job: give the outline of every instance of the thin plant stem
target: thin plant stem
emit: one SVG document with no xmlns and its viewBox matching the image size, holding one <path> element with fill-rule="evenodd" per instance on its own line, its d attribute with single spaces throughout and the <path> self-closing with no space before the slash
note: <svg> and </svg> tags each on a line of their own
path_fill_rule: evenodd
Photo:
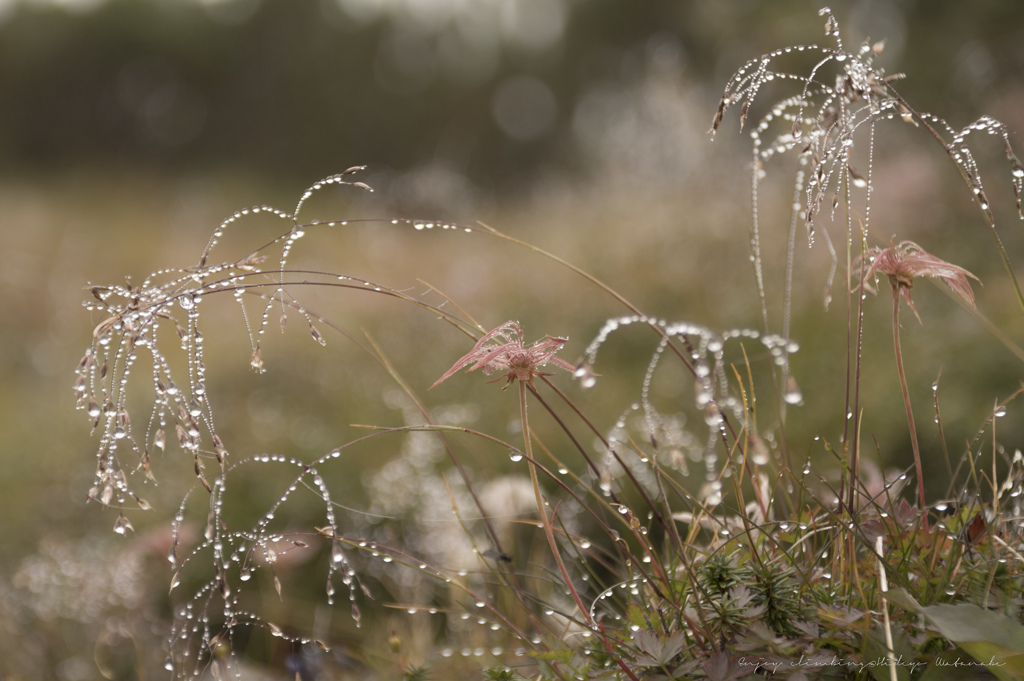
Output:
<svg viewBox="0 0 1024 681">
<path fill-rule="evenodd" d="M 901 284 L 897 284 L 892 287 L 893 295 L 893 323 L 894 341 L 897 366 L 908 423 L 915 463 L 921 512 L 925 529 L 928 525 L 927 516 L 927 508 L 925 498 L 922 463 L 915 425 L 903 363 L 899 327 L 900 296 Z"/>
<path fill-rule="evenodd" d="M 847 362 L 847 400 L 852 387 L 853 395 L 853 404 L 851 410 L 848 404 L 846 413 L 860 414 L 862 410 L 860 406 L 860 395 L 863 346 L 864 294 L 862 290 L 857 293 L 856 308 L 855 345 L 853 358 L 854 370 L 852 386 L 850 385 L 849 366 L 849 358 Z M 845 429 L 849 422 L 844 413 L 844 451 L 849 455 L 844 457 L 849 469 L 844 468 L 844 475 L 849 475 L 849 487 L 846 502 L 852 516 L 856 501 L 856 488 L 859 483 L 860 455 L 861 450 L 860 415 L 849 438 Z M 867 253 L 867 226 L 862 224 L 859 229 L 861 250 L 861 258 L 865 258 Z M 847 291 L 848 308 L 847 329 L 849 343 L 850 324 L 851 292 Z M 847 271 L 851 271 L 850 250 L 848 246 L 847 251 L 848 256 Z M 840 490 L 841 499 L 844 491 L 841 485 Z"/>
<path fill-rule="evenodd" d="M 555 539 L 552 526 L 546 511 L 544 499 L 541 492 L 532 453 L 531 437 L 527 414 L 526 385 L 523 381 L 518 381 L 521 419 L 527 462 L 543 528 L 551 550 L 562 576 L 564 582 L 586 622 L 592 629 L 596 626 L 590 616 L 589 611 L 583 603 L 571 580 L 563 561 Z M 617 659 L 618 665 L 633 681 L 639 681 L 621 659 Z M 613 652 L 610 643 L 602 634 L 601 639 L 609 653 Z"/>
<path fill-rule="evenodd" d="M 646 504 L 653 512 L 658 522 L 667 529 L 673 524 L 660 512 L 634 474 L 608 442 L 604 436 L 569 397 L 562 391 L 547 376 L 541 376 L 542 380 L 558 394 L 568 405 L 588 426 L 595 435 L 612 453 L 615 459 L 621 466 Z M 581 454 L 595 475 L 600 475 L 599 469 L 553 407 L 547 403 L 536 389 L 530 386 L 533 395 L 549 413 Z M 612 499 L 618 503 L 618 498 L 613 492 Z M 679 550 L 683 548 L 680 542 L 678 546 Z"/>
<path fill-rule="evenodd" d="M 589 612 L 576 591 L 566 569 L 555 540 L 551 523 L 546 511 L 545 504 L 540 488 L 535 466 L 533 462 L 532 446 L 527 414 L 526 387 L 525 382 L 519 381 L 520 408 L 526 455 L 532 483 L 538 506 L 538 511 L 545 534 L 555 559 L 566 585 L 584 616 L 590 625 Z"/>
</svg>

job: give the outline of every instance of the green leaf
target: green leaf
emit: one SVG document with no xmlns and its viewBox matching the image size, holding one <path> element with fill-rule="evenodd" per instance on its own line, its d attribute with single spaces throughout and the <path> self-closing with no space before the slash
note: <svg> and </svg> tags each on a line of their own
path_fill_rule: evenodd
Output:
<svg viewBox="0 0 1024 681">
<path fill-rule="evenodd" d="M 1017 622 L 999 613 L 986 610 L 972 604 L 944 605 L 922 608 L 921 612 L 932 626 L 943 636 L 958 645 L 1000 679 L 1024 679 L 1024 626 Z M 951 665 L 956 661 L 948 661 Z"/>
<path fill-rule="evenodd" d="M 497 667 L 493 668 L 488 668 L 484 670 L 484 674 L 488 681 L 521 681 L 522 677 L 517 674 L 514 670 L 506 667 Z"/>
<path fill-rule="evenodd" d="M 906 589 L 902 588 L 894 588 L 885 593 L 886 600 L 891 604 L 911 613 L 921 613 L 922 607 Z"/>
<path fill-rule="evenodd" d="M 530 656 L 540 660 L 559 662 L 566 664 L 570 662 L 575 654 L 574 651 L 566 649 L 565 650 L 534 651 L 526 653 Z"/>
<path fill-rule="evenodd" d="M 709 681 L 733 681 L 753 674 L 756 668 L 752 665 L 740 665 L 737 660 L 723 651 L 716 651 L 703 664 L 704 672 Z"/>
<path fill-rule="evenodd" d="M 626 614 L 628 621 L 633 625 L 645 629 L 648 627 L 648 623 L 641 608 L 635 604 L 630 604 L 627 609 Z"/>
<path fill-rule="evenodd" d="M 678 632 L 666 637 L 661 637 L 650 631 L 641 629 L 633 633 L 634 641 L 641 653 L 636 659 L 637 664 L 650 667 L 660 667 L 668 664 L 681 653 L 686 644 L 684 632 Z"/>
<path fill-rule="evenodd" d="M 430 670 L 427 666 L 419 667 L 410 666 L 403 675 L 402 681 L 427 681 L 430 677 Z"/>
</svg>

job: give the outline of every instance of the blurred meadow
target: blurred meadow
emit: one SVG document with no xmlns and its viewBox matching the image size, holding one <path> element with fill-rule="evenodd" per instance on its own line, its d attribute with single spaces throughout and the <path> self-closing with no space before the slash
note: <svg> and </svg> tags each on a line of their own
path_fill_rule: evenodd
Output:
<svg viewBox="0 0 1024 681">
<path fill-rule="evenodd" d="M 170 521 L 194 479 L 191 460 L 174 447 L 152 459 L 156 483 L 140 482 L 153 511 L 132 513 L 127 537 L 112 532 L 118 514 L 86 499 L 96 471 L 96 437 L 72 390 L 75 368 L 103 315 L 82 308 L 93 286 L 139 284 L 154 270 L 195 266 L 214 228 L 236 211 L 264 203 L 290 212 L 308 185 L 354 165 L 368 166 L 354 178 L 374 188 L 332 187 L 316 192 L 303 209 L 304 219 L 407 218 L 490 227 L 568 260 L 609 285 L 650 316 L 723 330 L 762 327 L 748 247 L 751 207 L 749 136 L 729 117 L 713 140 L 708 133 L 725 81 L 744 62 L 779 46 L 823 41 L 819 4 L 801 1 L 422 0 L 0 0 L 0 335 L 0 516 L 0 679 L 161 679 L 170 618 Z M 590 282 L 539 254 L 481 231 L 419 230 L 386 221 L 319 230 L 296 243 L 291 262 L 305 269 L 344 273 L 466 312 L 486 329 L 518 319 L 529 342 L 548 334 L 570 339 L 560 355 L 574 365 L 605 320 L 629 311 Z M 308 460 L 369 432 L 356 425 L 395 427 L 423 421 L 392 377 L 357 344 L 324 327 L 325 348 L 313 341 L 302 317 L 292 313 L 282 334 L 275 315 L 263 347 L 264 374 L 252 371 L 245 319 L 224 295 L 203 320 L 209 399 L 232 454 L 274 453 Z M 906 99 L 961 128 L 986 113 L 1004 122 L 1019 153 L 1024 144 L 1024 4 L 1002 0 L 866 0 L 831 3 L 847 42 L 886 40 L 879 61 L 889 73 L 906 72 L 899 89 Z M 909 135 L 898 120 L 877 130 L 871 245 L 909 239 L 978 275 L 978 311 L 1021 345 L 1024 316 L 961 177 L 922 130 Z M 1020 387 L 1023 360 L 939 288 L 923 283 L 914 292 L 922 323 L 902 317 L 907 371 L 918 416 L 930 502 L 943 498 L 949 477 L 931 416 L 931 385 L 939 375 L 946 442 L 955 460 L 999 401 Z M 302 301 L 366 346 L 371 338 L 404 381 L 441 419 L 516 440 L 519 426 L 516 398 L 473 374 L 427 390 L 473 343 L 431 313 L 369 292 L 310 290 Z M 346 457 L 331 486 L 341 526 L 354 537 L 392 518 L 395 541 L 455 560 L 460 533 L 445 486 L 451 467 L 440 452 L 409 437 L 362 444 Z M 812 458 L 827 478 L 836 465 L 813 438 L 837 439 L 842 426 L 846 336 L 842 269 L 835 276 L 832 306 L 822 304 L 831 261 L 820 240 L 811 249 L 798 231 L 791 338 L 801 345 L 790 364 L 804 401 L 787 413 L 786 435 L 796 459 Z M 431 634 L 380 608 L 356 631 L 346 614 L 323 609 L 321 581 L 284 607 L 266 583 L 264 601 L 277 619 L 329 632 L 349 657 L 336 678 L 398 678 L 403 666 L 431 660 Z M 884 294 L 865 301 L 864 456 L 901 469 L 913 464 L 892 353 L 891 308 Z M 605 432 L 638 400 L 656 337 L 627 328 L 601 349 L 600 395 L 567 381 L 565 389 Z M 758 193 L 770 314 L 778 332 L 795 164 L 782 157 L 770 167 Z M 1024 257 L 1024 241 L 1000 144 L 984 141 L 976 149 L 1010 261 Z M 469 445 L 462 460 L 502 514 L 514 515 L 523 474 L 503 453 Z M 217 247 L 225 260 L 241 258 L 292 226 L 270 215 L 248 215 Z M 249 471 L 235 512 L 269 507 L 280 493 L 275 475 Z M 691 404 L 693 386 L 667 367 L 650 388 L 660 404 Z M 1012 406 L 1000 439 L 1023 446 L 1021 408 Z M 379 578 L 378 605 L 415 592 Z M 284 669 L 269 645 L 263 660 L 268 669 Z M 556 429 L 539 415 L 531 425 L 541 433 Z M 404 641 L 401 654 L 388 650 L 391 633 Z M 748 357 L 753 368 L 768 365 L 766 352 Z"/>
</svg>

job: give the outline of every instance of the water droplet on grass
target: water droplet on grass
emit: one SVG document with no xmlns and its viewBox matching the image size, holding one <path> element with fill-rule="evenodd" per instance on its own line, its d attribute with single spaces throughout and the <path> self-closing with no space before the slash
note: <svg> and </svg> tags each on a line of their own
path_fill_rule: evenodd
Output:
<svg viewBox="0 0 1024 681">
<path fill-rule="evenodd" d="M 770 457 L 767 448 L 762 441 L 759 439 L 754 442 L 751 454 L 751 461 L 755 464 L 761 466 L 768 464 Z"/>
<path fill-rule="evenodd" d="M 803 401 L 802 393 L 799 388 L 794 378 L 790 376 L 787 381 L 787 389 L 783 397 L 786 403 L 792 405 L 800 405 Z"/>
<path fill-rule="evenodd" d="M 129 520 L 121 513 L 115 523 L 114 532 L 121 535 L 125 535 L 128 530 L 135 531 Z"/>
</svg>

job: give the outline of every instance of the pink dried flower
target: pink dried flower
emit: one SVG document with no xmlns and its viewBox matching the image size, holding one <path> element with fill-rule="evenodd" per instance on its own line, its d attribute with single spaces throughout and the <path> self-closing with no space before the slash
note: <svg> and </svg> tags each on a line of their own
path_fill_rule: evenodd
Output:
<svg viewBox="0 0 1024 681">
<path fill-rule="evenodd" d="M 919 245 L 912 241 L 906 240 L 885 249 L 873 247 L 866 254 L 867 262 L 860 256 L 853 264 L 853 273 L 860 273 L 860 288 L 872 293 L 876 292 L 870 280 L 874 280 L 878 274 L 886 275 L 894 291 L 903 297 L 916 316 L 920 319 L 911 297 L 914 277 L 927 276 L 941 279 L 957 294 L 974 308 L 976 299 L 967 277 L 979 279 L 964 268 L 952 264 L 924 251 Z"/>
<path fill-rule="evenodd" d="M 526 347 L 523 342 L 523 332 L 519 322 L 508 321 L 481 337 L 472 350 L 461 358 L 430 387 L 433 388 L 466 366 L 472 364 L 468 371 L 480 369 L 487 375 L 503 371 L 507 380 L 506 389 L 515 379 L 533 385 L 534 377 L 542 374 L 538 369 L 550 362 L 556 366 L 571 372 L 575 372 L 575 367 L 555 355 L 569 339 L 548 336 Z"/>
</svg>

